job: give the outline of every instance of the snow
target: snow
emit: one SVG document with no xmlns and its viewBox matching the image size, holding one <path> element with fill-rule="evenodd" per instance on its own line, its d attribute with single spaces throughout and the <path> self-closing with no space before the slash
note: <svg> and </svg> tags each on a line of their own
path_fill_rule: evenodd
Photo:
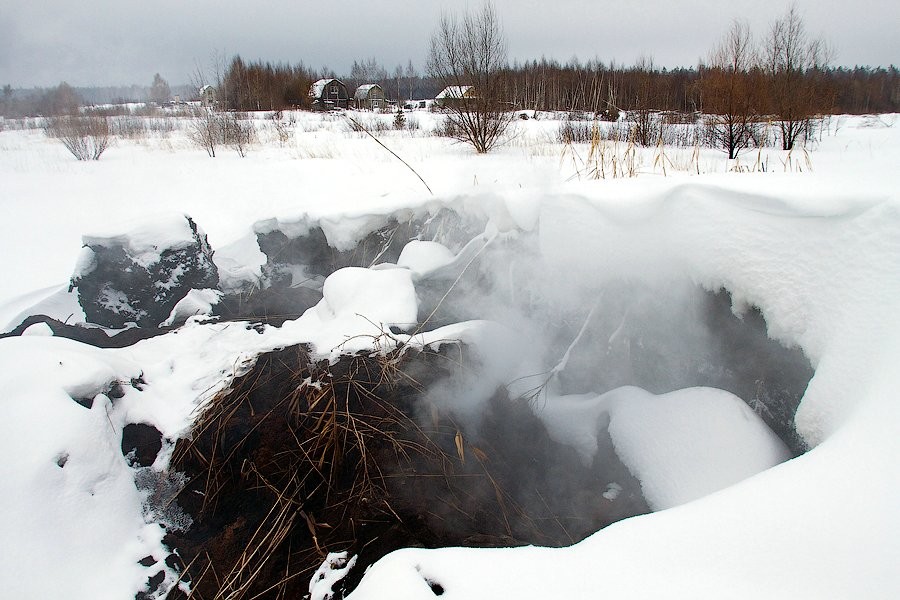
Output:
<svg viewBox="0 0 900 600">
<path fill-rule="evenodd" d="M 351 557 L 348 561 L 347 552 L 334 552 L 328 554 L 325 560 L 313 575 L 310 581 L 309 590 L 309 600 L 330 600 L 334 594 L 333 586 L 347 575 L 356 563 L 356 556 Z"/>
<path fill-rule="evenodd" d="M 170 326 L 177 323 L 182 323 L 190 317 L 209 315 L 212 311 L 214 305 L 218 304 L 224 294 L 220 290 L 206 289 L 199 290 L 193 289 L 174 306 L 170 315 L 160 326 Z"/>
<path fill-rule="evenodd" d="M 21 335 L 24 336 L 52 336 L 53 334 L 52 329 L 45 323 L 34 323 L 26 328 Z"/>
<path fill-rule="evenodd" d="M 323 289 L 323 299 L 299 319 L 287 325 L 286 330 L 301 332 L 315 332 L 311 338 L 316 351 L 333 359 L 342 354 L 370 348 L 375 344 L 381 346 L 390 335 L 391 326 L 406 328 L 415 325 L 417 314 L 417 302 L 410 272 L 404 269 L 374 270 L 352 267 L 339 270 L 326 278 Z"/>
<path fill-rule="evenodd" d="M 190 226 L 187 215 L 180 215 L 173 213 L 166 213 L 115 225 L 107 224 L 107 229 L 98 230 L 83 236 L 83 246 L 122 247 L 135 262 L 145 268 L 158 262 L 163 251 L 187 248 L 196 242 L 195 235 Z M 85 248 L 79 257 L 73 277 L 78 277 L 87 273 L 95 266 L 95 259 L 86 253 L 94 254 L 89 248 Z M 201 240 L 204 232 L 198 231 Z"/>
<path fill-rule="evenodd" d="M 46 326 L 34 325 L 23 336 L 0 339 L 0 479 L 2 487 L 0 577 L 10 598 L 131 598 L 158 569 L 137 564 L 145 555 L 163 560 L 162 530 L 145 511 L 144 496 L 119 448 L 125 423 L 151 423 L 165 435 L 164 454 L 153 467 L 161 473 L 173 440 L 186 435 L 198 410 L 262 351 L 308 341 L 319 357 L 333 359 L 343 352 L 463 342 L 497 361 L 485 373 L 503 382 L 532 371 L 521 347 L 529 332 L 486 321 L 465 322 L 409 335 L 390 332 L 392 326 L 413 332 L 419 306 L 413 281 L 421 277 L 453 277 L 501 236 L 537 234 L 542 258 L 560 274 L 559 296 L 569 294 L 571 281 L 596 286 L 620 276 L 674 290 L 680 280 L 732 292 L 736 306 L 759 306 L 771 337 L 801 348 L 816 369 L 797 414 L 797 429 L 812 450 L 792 460 L 744 403 L 720 390 L 673 390 L 657 395 L 628 387 L 603 395 L 557 396 L 548 388 L 541 415 L 556 437 L 570 441 L 588 459 L 604 426 L 656 512 L 622 521 L 569 548 L 400 550 L 371 566 L 352 599 L 431 599 L 438 584 L 447 600 L 511 597 L 527 600 L 553 595 L 646 598 L 900 598 L 900 481 L 896 458 L 900 455 L 900 320 L 900 171 L 900 135 L 895 116 L 836 118 L 809 151 L 813 169 L 800 172 L 781 151 L 765 150 L 768 172 L 741 173 L 719 153 L 704 150 L 695 166 L 663 174 L 652 168 L 655 149 L 640 150 L 636 179 L 587 179 L 583 165 L 548 139 L 559 122 L 529 118 L 497 152 L 482 157 L 442 139 L 393 134 L 386 141 L 430 183 L 434 198 L 392 157 L 380 154 L 330 115 L 299 114 L 294 139 L 285 147 L 258 147 L 244 160 L 226 153 L 212 161 L 180 134 L 138 142 L 121 141 L 94 164 L 75 163 L 56 143 L 30 131 L 0 131 L 0 192 L 12 217 L 0 222 L 0 322 L 7 332 L 32 313 L 80 323 L 85 318 L 64 286 L 75 264 L 90 268 L 90 256 L 79 253 L 83 235 L 93 243 L 125 230 L 136 254 L 149 256 L 187 241 L 186 211 L 208 232 L 227 289 L 258 280 L 264 262 L 253 232 L 321 225 L 330 243 L 346 250 L 401 207 L 414 213 L 445 204 L 491 220 L 486 232 L 456 254 L 429 242 L 412 241 L 395 268 L 343 269 L 325 279 L 322 301 L 295 321 L 257 331 L 241 323 L 203 323 L 189 316 L 213 303 L 207 289 L 173 312 L 184 326 L 119 350 L 103 350 L 48 335 Z M 693 149 L 665 149 L 672 165 L 688 165 Z M 120 399 L 107 396 L 117 381 L 125 393 Z M 425 132 L 438 117 L 422 112 Z M 611 487 L 597 490 L 598 497 L 620 493 Z"/>
<path fill-rule="evenodd" d="M 45 315 L 65 323 L 84 323 L 86 318 L 77 298 L 77 293 L 70 293 L 67 284 L 36 291 L 8 301 L 6 303 L 0 302 L 0 323 L 6 323 L 0 329 L 0 333 L 11 331 L 24 321 L 29 315 Z"/>
<path fill-rule="evenodd" d="M 561 396 L 548 398 L 538 413 L 556 440 L 574 446 L 588 465 L 594 457 L 598 446 L 597 436 L 603 431 L 611 437 L 617 455 L 640 482 L 644 496 L 652 510 L 657 511 L 687 503 L 728 487 L 789 459 L 791 453 L 744 401 L 726 391 L 710 388 L 689 388 L 656 396 L 640 388 L 625 386 L 598 396 Z"/>
<path fill-rule="evenodd" d="M 356 90 L 354 94 L 354 100 L 363 100 L 367 99 L 371 90 L 375 87 L 381 87 L 377 84 L 364 84 L 359 86 Z"/>
<path fill-rule="evenodd" d="M 247 235 L 224 247 L 215 250 L 213 260 L 219 272 L 219 285 L 222 290 L 227 291 L 238 290 L 247 285 L 258 285 L 262 276 L 262 267 L 266 262 L 266 256 L 260 249 L 255 234 L 247 234 Z"/>
<path fill-rule="evenodd" d="M 332 82 L 341 83 L 340 81 L 332 78 L 333 79 L 322 79 L 318 80 L 311 85 L 309 92 L 309 98 L 318 98 L 322 97 L 325 87 Z"/>
<path fill-rule="evenodd" d="M 466 96 L 472 88 L 472 86 L 448 86 L 438 93 L 435 99 L 438 100 L 448 98 L 453 98 L 458 99 Z"/>
<path fill-rule="evenodd" d="M 421 277 L 436 269 L 452 262 L 456 256 L 447 247 L 437 242 L 413 240 L 404 247 L 398 259 L 397 265 L 411 270 L 416 277 Z"/>
<path fill-rule="evenodd" d="M 5 537 L 0 554 L 0 575 L 4 582 L 4 593 L 19 598 L 69 597 L 74 584 L 82 597 L 132 597 L 147 577 L 137 561 L 157 550 L 164 532 L 155 524 L 145 523 L 141 513 L 141 498 L 119 449 L 119 426 L 109 417 L 110 401 L 102 392 L 112 380 L 123 375 L 139 375 L 133 365 L 66 339 L 30 336 L 0 340 L 0 387 L 4 392 L 0 398 L 4 418 L 0 423 L 2 454 L 0 473 L 4 488 L 0 525 Z M 72 398 L 93 398 L 90 410 L 75 403 Z"/>
</svg>

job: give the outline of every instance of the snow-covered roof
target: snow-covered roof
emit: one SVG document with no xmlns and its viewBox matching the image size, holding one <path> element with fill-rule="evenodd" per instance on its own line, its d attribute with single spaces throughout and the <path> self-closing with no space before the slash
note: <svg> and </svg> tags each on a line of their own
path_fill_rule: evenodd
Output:
<svg viewBox="0 0 900 600">
<path fill-rule="evenodd" d="M 356 90 L 354 95 L 354 99 L 359 100 L 363 100 L 368 98 L 369 93 L 372 89 L 376 87 L 381 88 L 381 86 L 377 84 L 364 84 L 359 86 Z"/>
<path fill-rule="evenodd" d="M 434 99 L 459 98 L 468 97 L 473 86 L 448 86 L 437 95 Z"/>
<path fill-rule="evenodd" d="M 312 84 L 309 91 L 309 97 L 313 98 L 317 98 L 321 97 L 326 86 L 333 82 L 336 82 L 342 85 L 344 84 L 337 79 L 331 78 L 326 79 L 321 79 Z"/>
</svg>

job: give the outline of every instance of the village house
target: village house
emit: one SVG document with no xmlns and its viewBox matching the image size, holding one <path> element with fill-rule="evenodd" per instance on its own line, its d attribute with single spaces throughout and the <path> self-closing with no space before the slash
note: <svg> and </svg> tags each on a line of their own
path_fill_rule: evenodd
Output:
<svg viewBox="0 0 900 600">
<path fill-rule="evenodd" d="M 308 93 L 311 103 L 312 110 L 327 110 L 344 109 L 348 108 L 349 100 L 349 96 L 347 88 L 345 84 L 339 80 L 335 79 L 321 79 L 312 84 Z"/>
<path fill-rule="evenodd" d="M 215 107 L 216 103 L 216 88 L 211 85 L 204 85 L 199 90 L 199 94 L 201 105 L 205 107 Z"/>
<path fill-rule="evenodd" d="M 467 99 L 472 99 L 476 98 L 475 90 L 473 86 L 448 86 L 441 91 L 435 98 L 434 105 L 439 108 L 448 108 L 461 105 Z"/>
<path fill-rule="evenodd" d="M 365 84 L 358 87 L 354 95 L 354 101 L 356 109 L 365 110 L 379 111 L 386 106 L 386 100 L 383 88 L 377 84 Z"/>
</svg>

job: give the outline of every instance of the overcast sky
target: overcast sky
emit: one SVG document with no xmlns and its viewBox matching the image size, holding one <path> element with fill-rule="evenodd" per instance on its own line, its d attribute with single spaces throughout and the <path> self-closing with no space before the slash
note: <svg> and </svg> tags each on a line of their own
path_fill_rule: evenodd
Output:
<svg viewBox="0 0 900 600">
<path fill-rule="evenodd" d="M 443 10 L 458 11 L 482 6 L 479 0 L 426 0 L 414 3 L 379 0 L 259 0 L 255 2 L 228 0 L 0 0 L 0 85 L 9 83 L 16 87 L 49 86 L 64 80 L 74 86 L 149 84 L 157 71 L 172 84 L 188 83 L 198 66 L 209 72 L 216 56 L 240 55 L 245 59 L 303 63 L 314 68 L 328 67 L 339 75 L 348 73 L 353 60 L 374 58 L 392 72 L 396 65 L 412 61 L 417 70 L 423 71 L 429 38 Z M 726 0 L 617 0 L 494 0 L 508 40 L 510 59 L 524 60 L 544 56 L 564 62 L 574 57 L 632 64 L 640 55 L 651 57 L 658 66 L 694 66 L 727 30 L 733 17 L 747 20 L 755 34 L 762 36 L 771 20 L 785 13 L 790 0 L 748 0 L 739 3 Z M 827 39 L 835 49 L 837 65 L 900 65 L 900 3 L 896 0 L 795 0 L 809 32 Z"/>
</svg>

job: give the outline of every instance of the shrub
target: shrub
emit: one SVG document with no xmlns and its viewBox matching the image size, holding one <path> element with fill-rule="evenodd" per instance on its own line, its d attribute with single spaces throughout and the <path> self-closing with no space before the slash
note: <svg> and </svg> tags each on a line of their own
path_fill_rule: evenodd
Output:
<svg viewBox="0 0 900 600">
<path fill-rule="evenodd" d="M 404 112 L 401 107 L 396 113 L 393 120 L 393 125 L 394 129 L 401 130 L 405 129 L 406 122 L 406 118 Z"/>
<path fill-rule="evenodd" d="M 220 117 L 216 113 L 209 109 L 201 109 L 194 114 L 187 131 L 187 134 L 190 141 L 207 152 L 210 157 L 215 157 L 216 148 L 221 139 L 223 129 Z"/>
<path fill-rule="evenodd" d="M 249 146 L 253 140 L 255 132 L 253 124 L 246 113 L 228 113 L 223 122 L 223 140 L 233 149 L 237 152 L 240 157 L 245 157 Z"/>
<path fill-rule="evenodd" d="M 108 121 L 105 117 L 93 116 L 61 116 L 49 119 L 45 124 L 44 130 L 46 135 L 60 140 L 63 144 L 77 159 L 82 161 L 93 160 L 97 161 L 110 144 L 110 130 Z"/>
</svg>

